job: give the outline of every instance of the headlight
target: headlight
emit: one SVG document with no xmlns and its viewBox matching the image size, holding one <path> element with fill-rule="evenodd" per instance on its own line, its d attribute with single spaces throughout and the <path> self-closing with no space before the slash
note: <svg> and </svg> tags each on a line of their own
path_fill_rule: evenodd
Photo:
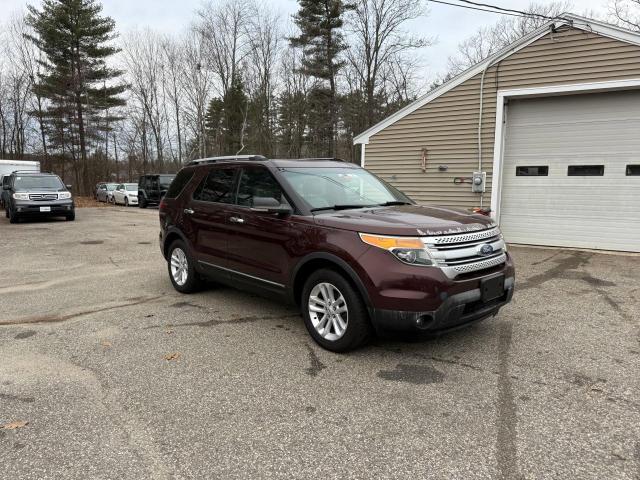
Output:
<svg viewBox="0 0 640 480">
<path fill-rule="evenodd" d="M 428 266 L 433 265 L 433 261 L 425 247 L 421 239 L 413 237 L 395 237 L 383 236 L 360 233 L 360 237 L 362 241 L 368 244 L 388 251 L 392 254 L 399 260 L 404 263 L 417 266 Z"/>
<path fill-rule="evenodd" d="M 58 198 L 61 199 L 70 199 L 72 195 L 71 194 L 70 192 L 61 192 L 58 194 Z"/>
<path fill-rule="evenodd" d="M 15 193 L 12 195 L 14 199 L 19 200 L 29 200 L 29 194 L 25 193 Z"/>
<path fill-rule="evenodd" d="M 507 244 L 505 239 L 504 238 L 503 234 L 500 231 L 499 236 L 499 237 L 504 243 L 503 251 L 506 252 L 507 252 Z"/>
</svg>

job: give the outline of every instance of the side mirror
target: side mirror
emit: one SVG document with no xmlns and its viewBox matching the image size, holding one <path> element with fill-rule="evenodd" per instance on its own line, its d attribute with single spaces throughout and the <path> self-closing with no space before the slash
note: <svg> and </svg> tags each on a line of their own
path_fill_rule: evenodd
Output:
<svg viewBox="0 0 640 480">
<path fill-rule="evenodd" d="M 253 197 L 253 200 L 251 210 L 255 212 L 268 213 L 273 214 L 288 215 L 292 213 L 292 209 L 288 205 L 282 204 L 274 198 L 270 197 Z"/>
<path fill-rule="evenodd" d="M 72 185 L 70 184 L 64 186 L 69 190 L 72 190 Z"/>
</svg>

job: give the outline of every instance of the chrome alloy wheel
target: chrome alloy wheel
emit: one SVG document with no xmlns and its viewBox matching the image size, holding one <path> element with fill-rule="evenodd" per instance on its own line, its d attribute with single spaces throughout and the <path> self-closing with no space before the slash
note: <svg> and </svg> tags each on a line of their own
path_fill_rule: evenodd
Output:
<svg viewBox="0 0 640 480">
<path fill-rule="evenodd" d="M 185 285 L 188 278 L 188 262 L 185 252 L 180 248 L 175 248 L 172 252 L 170 261 L 171 265 L 171 272 L 173 279 L 177 285 L 181 286 Z"/>
<path fill-rule="evenodd" d="M 316 331 L 325 339 L 331 341 L 335 341 L 341 338 L 346 331 L 348 323 L 348 310 L 346 302 L 341 292 L 334 285 L 324 282 L 314 286 L 310 293 L 308 304 L 309 316 L 312 324 Z"/>
</svg>

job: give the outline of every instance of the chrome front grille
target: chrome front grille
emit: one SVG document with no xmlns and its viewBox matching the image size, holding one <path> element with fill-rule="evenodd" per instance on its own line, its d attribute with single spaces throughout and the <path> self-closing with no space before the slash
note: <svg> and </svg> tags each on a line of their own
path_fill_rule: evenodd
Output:
<svg viewBox="0 0 640 480">
<path fill-rule="evenodd" d="M 506 262 L 506 246 L 497 227 L 476 232 L 442 236 L 422 237 L 423 242 L 438 267 L 451 279 L 463 274 L 495 267 Z M 482 253 L 481 248 L 488 244 L 492 248 L 484 247 L 490 253 Z"/>
<path fill-rule="evenodd" d="M 29 199 L 31 200 L 38 201 L 53 200 L 57 200 L 58 198 L 57 194 L 56 193 L 52 193 L 48 194 L 43 193 L 41 194 L 29 194 Z"/>
</svg>

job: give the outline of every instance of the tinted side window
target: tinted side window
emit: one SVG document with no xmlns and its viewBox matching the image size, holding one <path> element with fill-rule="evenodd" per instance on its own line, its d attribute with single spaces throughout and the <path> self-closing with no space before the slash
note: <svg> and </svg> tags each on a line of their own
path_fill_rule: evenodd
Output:
<svg viewBox="0 0 640 480">
<path fill-rule="evenodd" d="M 166 198 L 176 198 L 182 191 L 194 175 L 195 170 L 184 170 L 184 169 L 179 172 L 171 183 L 168 189 L 166 194 Z"/>
<path fill-rule="evenodd" d="M 253 206 L 253 197 L 267 197 L 274 198 L 283 204 L 284 198 L 280 186 L 266 168 L 259 167 L 255 168 L 246 168 L 242 170 L 238 191 L 237 204 L 243 206 Z"/>
<path fill-rule="evenodd" d="M 214 168 L 209 173 L 205 179 L 203 180 L 194 193 L 193 198 L 200 201 L 224 203 L 233 203 L 234 197 L 234 169 L 218 169 Z"/>
</svg>

